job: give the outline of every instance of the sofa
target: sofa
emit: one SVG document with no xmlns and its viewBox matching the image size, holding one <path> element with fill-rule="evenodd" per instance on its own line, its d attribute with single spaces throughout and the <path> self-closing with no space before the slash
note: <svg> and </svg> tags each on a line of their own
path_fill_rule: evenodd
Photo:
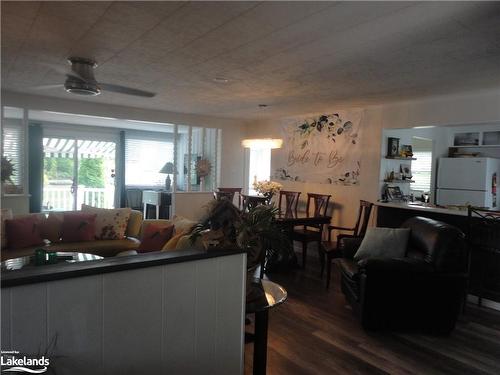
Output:
<svg viewBox="0 0 500 375">
<path fill-rule="evenodd" d="M 337 261 L 340 268 L 342 292 L 361 321 L 363 327 L 368 330 L 385 329 L 417 329 L 439 334 L 451 332 L 455 326 L 465 295 L 467 275 L 467 255 L 464 234 L 457 228 L 442 222 L 422 217 L 413 217 L 404 222 L 401 228 L 411 228 L 405 256 L 401 258 L 388 258 L 376 257 L 354 261 L 354 256 L 363 239 L 357 238 L 345 238 L 342 245 L 343 257 Z"/>
<path fill-rule="evenodd" d="M 26 256 L 33 255 L 36 249 L 42 248 L 48 251 L 75 251 L 95 254 L 100 256 L 107 257 L 114 256 L 121 252 L 132 250 L 136 250 L 140 245 L 140 235 L 143 224 L 142 213 L 136 210 L 131 210 L 125 233 L 125 238 L 121 239 L 110 239 L 106 240 L 96 239 L 90 241 L 74 242 L 52 242 L 49 240 L 51 232 L 54 230 L 53 226 L 58 224 L 54 221 L 48 220 L 48 215 L 41 213 L 35 213 L 19 216 L 24 217 L 36 216 L 41 224 L 41 236 L 45 244 L 13 249 L 8 247 L 9 241 L 8 237 L 2 238 L 2 244 L 1 259 L 3 260 Z"/>
</svg>

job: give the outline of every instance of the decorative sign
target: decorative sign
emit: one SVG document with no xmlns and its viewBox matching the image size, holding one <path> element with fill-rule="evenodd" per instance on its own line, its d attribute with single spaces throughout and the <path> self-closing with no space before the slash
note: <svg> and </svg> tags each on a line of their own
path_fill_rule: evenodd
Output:
<svg viewBox="0 0 500 375">
<path fill-rule="evenodd" d="M 360 123 L 362 115 L 362 111 L 351 111 L 347 112 L 340 112 L 328 115 L 322 115 L 317 118 L 308 120 L 298 124 L 290 124 L 283 126 L 284 148 L 275 151 L 276 158 L 273 157 L 272 164 L 275 171 L 274 175 L 275 179 L 304 182 L 345 185 L 355 185 L 359 184 L 360 168 L 360 162 L 362 151 L 360 143 Z"/>
</svg>

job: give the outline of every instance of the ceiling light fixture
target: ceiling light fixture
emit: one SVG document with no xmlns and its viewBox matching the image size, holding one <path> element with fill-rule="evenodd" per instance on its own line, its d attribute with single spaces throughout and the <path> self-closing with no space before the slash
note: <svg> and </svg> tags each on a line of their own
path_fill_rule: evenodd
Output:
<svg viewBox="0 0 500 375">
<path fill-rule="evenodd" d="M 281 148 L 283 143 L 283 139 L 276 139 L 266 138 L 264 139 L 244 139 L 242 142 L 242 146 L 246 148 L 257 149 L 274 149 Z"/>
</svg>

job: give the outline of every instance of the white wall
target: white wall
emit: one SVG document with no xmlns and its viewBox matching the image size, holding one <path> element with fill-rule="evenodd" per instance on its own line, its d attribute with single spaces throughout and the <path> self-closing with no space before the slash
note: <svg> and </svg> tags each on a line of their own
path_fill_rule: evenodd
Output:
<svg viewBox="0 0 500 375">
<path fill-rule="evenodd" d="M 49 369 L 58 374 L 229 374 L 243 374 L 246 259 L 245 253 L 229 256 L 46 282 L 1 289 L 2 314 L 1 331 L 2 350 L 15 350 L 27 354 L 46 353 L 51 362 Z"/>
<path fill-rule="evenodd" d="M 346 186 L 285 182 L 285 186 L 291 190 L 302 191 L 304 196 L 306 192 L 326 193 L 331 194 L 336 207 L 333 220 L 336 224 L 345 225 L 352 225 L 355 219 L 360 198 L 375 202 L 379 197 L 380 164 L 382 153 L 382 129 L 387 128 L 409 128 L 419 126 L 436 126 L 500 122 L 500 89 L 486 91 L 466 93 L 440 97 L 432 97 L 420 100 L 369 107 L 365 108 L 361 125 L 364 131 L 361 142 L 364 152 L 361 162 L 360 186 Z M 280 131 L 276 124 L 283 123 L 283 119 L 271 119 L 259 124 L 249 125 L 247 129 L 247 137 L 281 137 Z M 344 109 L 333 106 L 324 110 L 325 114 Z M 317 115 L 321 113 L 313 113 L 293 118 L 300 120 L 311 115 Z"/>
<path fill-rule="evenodd" d="M 107 117 L 142 121 L 161 122 L 204 127 L 222 128 L 221 167 L 220 176 L 221 186 L 243 186 L 244 180 L 244 172 L 242 167 L 244 163 L 244 151 L 241 145 L 241 141 L 244 137 L 247 123 L 242 120 L 163 111 L 103 104 L 98 102 L 100 97 L 95 98 L 96 103 L 23 94 L 5 91 L 2 95 L 2 105 L 32 109 Z M 22 207 L 27 207 L 28 203 L 24 203 Z M 28 196 L 23 199 L 28 202 Z"/>
</svg>

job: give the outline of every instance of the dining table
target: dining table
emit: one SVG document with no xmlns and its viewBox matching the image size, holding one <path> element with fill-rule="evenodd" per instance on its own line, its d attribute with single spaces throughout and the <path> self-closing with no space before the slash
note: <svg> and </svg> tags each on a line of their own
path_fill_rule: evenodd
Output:
<svg viewBox="0 0 500 375">
<path fill-rule="evenodd" d="M 290 240 L 287 252 L 279 257 L 274 257 L 266 255 L 265 268 L 260 269 L 262 273 L 271 270 L 278 270 L 283 271 L 295 268 L 298 266 L 298 262 L 296 254 L 294 250 L 293 241 L 293 232 L 295 227 L 302 226 L 313 226 L 318 227 L 320 232 L 322 233 L 324 225 L 330 224 L 332 217 L 325 215 L 311 216 L 303 212 L 298 214 L 291 213 L 285 214 L 281 213 L 276 216 L 276 222 L 282 229 L 288 239 Z"/>
</svg>

